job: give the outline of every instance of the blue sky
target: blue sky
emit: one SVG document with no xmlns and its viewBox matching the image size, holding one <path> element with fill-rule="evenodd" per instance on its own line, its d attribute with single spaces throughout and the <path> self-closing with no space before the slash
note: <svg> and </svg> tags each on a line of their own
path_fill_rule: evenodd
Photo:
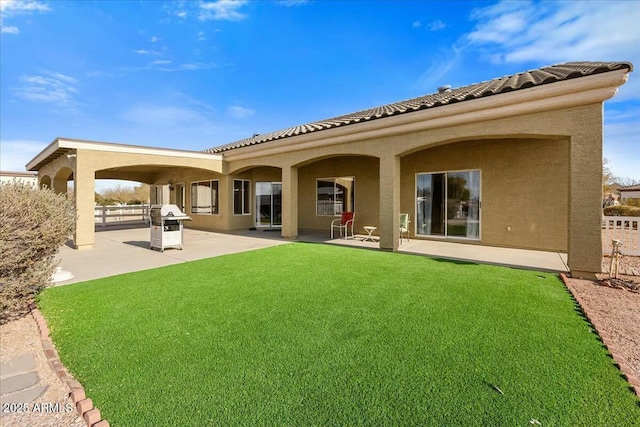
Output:
<svg viewBox="0 0 640 427">
<path fill-rule="evenodd" d="M 192 150 L 200 150 L 263 133 L 430 93 L 445 84 L 461 86 L 551 64 L 575 60 L 630 61 L 640 68 L 640 1 L 498 2 L 474 1 L 230 1 L 81 1 L 1 0 L 0 87 L 0 169 L 18 171 L 56 137 L 63 137 Z M 615 175 L 640 180 L 640 72 L 636 70 L 614 98 L 606 102 L 604 152 Z"/>
</svg>

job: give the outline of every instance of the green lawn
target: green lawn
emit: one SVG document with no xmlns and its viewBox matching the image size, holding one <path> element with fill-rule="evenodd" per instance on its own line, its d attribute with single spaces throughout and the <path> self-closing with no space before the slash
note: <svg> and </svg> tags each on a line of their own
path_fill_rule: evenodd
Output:
<svg viewBox="0 0 640 427">
<path fill-rule="evenodd" d="M 480 265 L 441 261 L 415 256 L 322 245 L 297 243 L 48 289 L 42 293 L 39 303 L 64 363 L 85 386 L 88 394 L 112 426 L 263 425 L 319 426 L 334 425 L 393 425 L 530 426 L 533 419 L 545 426 L 623 426 L 640 424 L 639 400 L 632 393 L 558 278 L 551 274 Z"/>
</svg>

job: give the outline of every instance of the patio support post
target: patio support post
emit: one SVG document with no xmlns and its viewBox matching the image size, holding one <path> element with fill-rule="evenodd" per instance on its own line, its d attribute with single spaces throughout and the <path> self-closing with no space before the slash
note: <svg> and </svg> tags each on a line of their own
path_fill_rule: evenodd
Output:
<svg viewBox="0 0 640 427">
<path fill-rule="evenodd" d="M 400 158 L 392 154 L 381 156 L 380 161 L 379 185 L 380 191 L 380 222 L 379 226 L 380 244 L 381 249 L 393 251 L 397 251 L 399 246 L 399 222 L 400 188 Z"/>
<path fill-rule="evenodd" d="M 87 159 L 88 153 L 78 150 L 74 172 L 74 187 L 77 219 L 76 220 L 76 228 L 74 238 L 74 247 L 77 249 L 89 249 L 93 247 L 95 239 L 94 201 L 95 199 L 95 171 L 87 165 L 89 159 Z"/>
<path fill-rule="evenodd" d="M 602 104 L 595 104 L 592 108 L 586 109 L 580 117 L 580 123 L 576 123 L 570 144 L 570 178 L 569 201 L 568 265 L 573 277 L 578 277 L 588 279 L 596 279 L 595 273 L 601 271 L 602 249 L 601 223 L 602 219 L 602 125 L 603 119 Z"/>
<path fill-rule="evenodd" d="M 282 238 L 295 239 L 298 235 L 298 168 L 285 165 L 282 169 Z"/>
</svg>

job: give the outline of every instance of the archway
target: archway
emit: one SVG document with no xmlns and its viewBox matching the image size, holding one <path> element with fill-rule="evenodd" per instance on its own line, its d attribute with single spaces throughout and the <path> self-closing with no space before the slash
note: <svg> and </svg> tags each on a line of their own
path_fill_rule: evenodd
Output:
<svg viewBox="0 0 640 427">
<path fill-rule="evenodd" d="M 55 193 L 60 194 L 66 194 L 68 191 L 68 182 L 73 179 L 73 170 L 68 167 L 61 167 L 56 173 L 53 180 L 53 189 Z"/>
<path fill-rule="evenodd" d="M 51 177 L 47 175 L 45 175 L 40 178 L 39 183 L 40 188 L 44 189 L 46 188 L 51 189 L 52 187 Z"/>
</svg>

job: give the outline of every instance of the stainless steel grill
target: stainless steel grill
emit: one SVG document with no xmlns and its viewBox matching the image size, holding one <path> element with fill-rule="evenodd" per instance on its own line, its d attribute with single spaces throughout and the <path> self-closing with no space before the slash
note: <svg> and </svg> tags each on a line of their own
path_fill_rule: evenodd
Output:
<svg viewBox="0 0 640 427">
<path fill-rule="evenodd" d="M 183 241 L 183 222 L 186 220 L 191 220 L 191 218 L 182 212 L 176 205 L 170 204 L 161 205 L 157 204 L 151 206 L 150 211 L 151 222 L 150 229 L 150 249 L 158 248 L 162 253 L 165 248 L 173 247 L 181 250 Z"/>
</svg>

